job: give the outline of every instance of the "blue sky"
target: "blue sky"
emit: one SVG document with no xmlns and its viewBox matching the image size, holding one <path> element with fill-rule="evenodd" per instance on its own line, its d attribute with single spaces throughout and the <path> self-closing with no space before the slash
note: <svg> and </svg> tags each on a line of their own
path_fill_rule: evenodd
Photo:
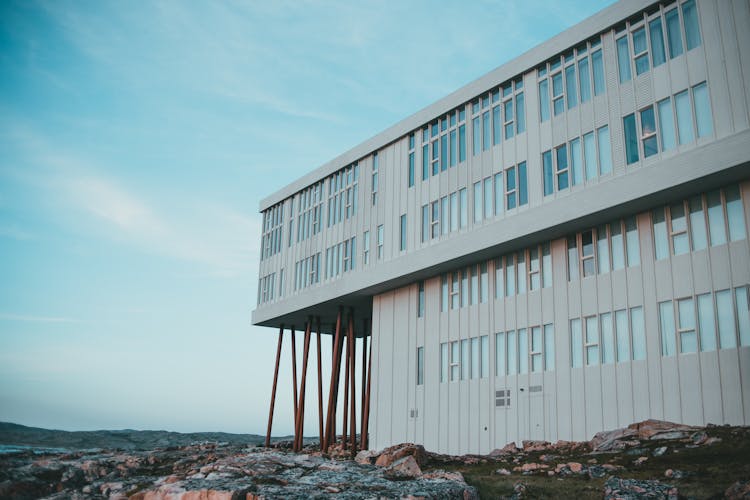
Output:
<svg viewBox="0 0 750 500">
<path fill-rule="evenodd" d="M 279 1 L 265 2 L 69 2 L 4 1 L 0 6 L 0 420 L 61 429 L 128 428 L 265 433 L 277 332 L 249 325 L 255 303 L 260 227 L 258 200 L 316 167 L 611 3 L 594 0 L 541 0 L 462 3 L 424 0 L 401 2 L 357 1 Z M 292 432 L 289 352 L 286 344 L 273 434 Z M 318 432 L 311 408 L 306 433 Z"/>
</svg>

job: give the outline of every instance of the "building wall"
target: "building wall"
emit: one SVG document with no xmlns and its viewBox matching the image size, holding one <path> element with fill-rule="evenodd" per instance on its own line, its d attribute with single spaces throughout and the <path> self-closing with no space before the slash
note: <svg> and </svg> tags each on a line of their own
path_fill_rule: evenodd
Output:
<svg viewBox="0 0 750 500">
<path fill-rule="evenodd" d="M 708 423 L 742 425 L 750 423 L 750 328 L 740 315 L 747 315 L 748 304 L 733 304 L 731 314 L 738 347 L 710 350 L 682 353 L 676 332 L 676 354 L 662 355 L 659 303 L 730 289 L 733 302 L 736 290 L 750 285 L 750 246 L 746 238 L 657 260 L 654 255 L 654 239 L 651 212 L 637 213 L 640 264 L 569 281 L 566 238 L 551 240 L 552 286 L 505 297 L 495 298 L 495 260 L 488 261 L 489 296 L 485 302 L 441 311 L 441 275 L 425 281 L 425 307 L 421 318 L 417 313 L 418 283 L 375 296 L 373 303 L 373 410 L 371 416 L 371 443 L 376 450 L 398 442 L 417 442 L 432 450 L 445 453 L 486 453 L 509 442 L 527 439 L 563 440 L 589 440 L 598 431 L 620 427 L 651 417 L 701 426 Z M 585 350 L 583 367 L 571 367 L 571 320 L 636 308 L 642 306 L 646 344 L 645 359 L 587 363 Z M 532 372 L 531 362 L 526 374 L 497 375 L 496 333 L 551 324 L 554 330 L 554 369 Z M 488 373 L 483 377 L 441 381 L 441 344 L 484 336 L 489 339 Z M 750 181 L 741 182 L 745 235 L 750 214 Z M 424 383 L 417 385 L 417 348 L 424 347 Z M 496 391 L 510 390 L 510 406 L 496 407 Z M 603 349 L 603 335 L 599 327 L 599 351 Z"/>
</svg>

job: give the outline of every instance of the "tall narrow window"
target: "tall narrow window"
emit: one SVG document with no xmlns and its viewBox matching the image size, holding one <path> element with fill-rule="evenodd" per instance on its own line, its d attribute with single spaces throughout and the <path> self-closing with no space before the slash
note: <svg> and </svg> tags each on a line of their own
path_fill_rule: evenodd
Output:
<svg viewBox="0 0 750 500">
<path fill-rule="evenodd" d="M 556 116 L 562 113 L 565 110 L 564 95 L 563 78 L 562 71 L 552 75 L 552 95 L 553 101 L 554 115 Z"/>
<path fill-rule="evenodd" d="M 493 144 L 496 145 L 501 143 L 502 133 L 502 127 L 501 106 L 498 105 L 493 108 L 492 113 L 492 122 L 493 132 Z"/>
<path fill-rule="evenodd" d="M 504 123 L 505 139 L 509 139 L 513 137 L 514 133 L 514 122 L 513 103 L 513 99 L 511 98 L 506 101 L 503 104 Z"/>
<path fill-rule="evenodd" d="M 671 99 L 668 98 L 661 101 L 657 104 L 659 117 L 660 132 L 660 136 L 663 150 L 666 151 L 673 149 L 676 145 L 676 140 L 674 120 Z"/>
<path fill-rule="evenodd" d="M 462 188 L 459 192 L 460 219 L 460 225 L 462 228 L 468 226 L 467 201 L 467 192 L 466 188 Z"/>
<path fill-rule="evenodd" d="M 451 350 L 450 373 L 450 377 L 451 381 L 455 381 L 459 380 L 459 368 L 460 364 L 459 349 L 459 341 L 455 341 L 451 343 Z"/>
<path fill-rule="evenodd" d="M 541 284 L 540 273 L 540 266 L 539 251 L 538 247 L 533 247 L 529 249 L 529 286 L 531 291 L 539 289 Z"/>
<path fill-rule="evenodd" d="M 383 256 L 383 252 L 384 228 L 382 224 L 377 227 L 377 260 L 381 260 Z"/>
<path fill-rule="evenodd" d="M 658 145 L 656 133 L 656 126 L 654 113 L 652 105 L 638 112 L 639 114 L 641 125 L 641 139 L 644 158 L 646 158 L 658 153 Z"/>
<path fill-rule="evenodd" d="M 623 123 L 625 136 L 626 158 L 627 164 L 631 164 L 636 162 L 639 160 L 638 145 L 638 139 L 636 127 L 635 116 L 634 114 L 629 114 L 623 118 Z"/>
<path fill-rule="evenodd" d="M 407 219 L 406 214 L 400 215 L 400 251 L 405 251 L 407 247 Z"/>
<path fill-rule="evenodd" d="M 678 310 L 678 318 L 679 322 L 678 327 L 680 350 L 681 353 L 693 353 L 698 351 L 698 341 L 696 329 L 694 303 L 691 297 L 686 299 L 682 299 L 677 302 Z"/>
<path fill-rule="evenodd" d="M 571 167 L 571 180 L 573 185 L 579 184 L 583 182 L 583 167 L 582 158 L 581 143 L 579 138 L 575 138 L 570 143 Z"/>
<path fill-rule="evenodd" d="M 608 127 L 606 125 L 597 129 L 598 150 L 599 154 L 598 158 L 599 164 L 599 169 L 600 175 L 606 175 L 612 172 L 612 161 L 610 137 Z"/>
<path fill-rule="evenodd" d="M 424 282 L 420 281 L 418 284 L 418 295 L 417 312 L 417 316 L 420 318 L 424 316 L 425 300 L 425 293 Z"/>
<path fill-rule="evenodd" d="M 597 365 L 600 361 L 599 344 L 599 334 L 597 316 L 592 316 L 585 318 L 585 341 L 586 363 L 587 366 Z"/>
<path fill-rule="evenodd" d="M 597 175 L 597 155 L 594 132 L 589 132 L 583 136 L 584 148 L 585 175 L 587 180 L 594 179 Z"/>
<path fill-rule="evenodd" d="M 466 159 L 466 139 L 465 124 L 459 125 L 459 162 L 464 162 Z"/>
<path fill-rule="evenodd" d="M 617 40 L 616 44 L 617 48 L 617 54 L 619 74 L 619 78 L 620 84 L 631 80 L 631 74 L 630 59 L 628 37 L 625 36 Z"/>
<path fill-rule="evenodd" d="M 516 336 L 515 331 L 509 331 L 506 333 L 507 337 L 507 372 L 510 376 L 518 373 L 517 359 L 518 351 L 516 341 Z"/>
<path fill-rule="evenodd" d="M 524 94 L 525 93 L 521 92 L 516 95 L 516 126 L 518 134 L 525 132 L 525 103 Z"/>
<path fill-rule="evenodd" d="M 612 322 L 612 317 L 611 313 L 604 313 L 600 315 L 601 347 L 601 352 L 602 364 L 615 363 L 615 347 L 614 334 Z"/>
<path fill-rule="evenodd" d="M 363 235 L 363 241 L 364 239 L 363 248 L 363 262 L 365 265 L 369 264 L 370 246 L 370 231 L 365 231 Z"/>
<path fill-rule="evenodd" d="M 706 84 L 705 82 L 693 87 L 693 95 L 698 137 L 703 137 L 711 135 L 713 131 L 712 116 L 708 93 Z"/>
<path fill-rule="evenodd" d="M 576 107 L 578 102 L 577 95 L 576 67 L 574 63 L 565 68 L 566 91 L 567 103 L 567 108 L 570 109 Z"/>
<path fill-rule="evenodd" d="M 677 117 L 677 126 L 678 130 L 679 144 L 686 144 L 694 141 L 694 134 L 691 107 L 688 91 L 685 91 L 675 95 L 675 105 Z"/>
<path fill-rule="evenodd" d="M 378 170 L 379 163 L 378 156 L 377 152 L 373 154 L 372 179 L 372 205 L 375 205 L 377 203 L 378 187 L 379 187 Z"/>
<path fill-rule="evenodd" d="M 477 181 L 474 185 L 473 195 L 474 199 L 474 222 L 476 223 L 481 222 L 482 218 L 482 183 Z"/>
<path fill-rule="evenodd" d="M 582 104 L 590 100 L 591 96 L 591 89 L 589 65 L 588 57 L 585 57 L 578 62 L 579 76 L 579 82 L 580 98 Z"/>
<path fill-rule="evenodd" d="M 470 304 L 475 306 L 478 302 L 479 296 L 479 278 L 477 272 L 477 266 L 473 265 L 470 267 L 471 283 L 471 295 Z"/>
<path fill-rule="evenodd" d="M 579 277 L 579 260 L 577 243 L 575 234 L 567 238 L 568 262 L 568 281 L 576 281 Z"/>
<path fill-rule="evenodd" d="M 737 314 L 740 341 L 740 345 L 745 346 L 750 345 L 750 303 L 748 300 L 748 287 L 746 286 L 735 289 L 735 302 Z"/>
<path fill-rule="evenodd" d="M 652 211 L 652 215 L 654 239 L 655 255 L 657 260 L 668 258 L 669 248 L 667 234 L 666 222 L 663 208 L 659 208 Z"/>
<path fill-rule="evenodd" d="M 665 53 L 664 40 L 661 17 L 659 17 L 649 22 L 649 33 L 651 41 L 651 54 L 652 64 L 654 68 L 662 64 L 666 61 Z"/>
<path fill-rule="evenodd" d="M 690 228 L 692 244 L 692 250 L 695 251 L 705 249 L 707 246 L 707 237 L 705 217 L 703 206 L 702 196 L 698 195 L 691 198 L 688 203 L 689 207 Z"/>
<path fill-rule="evenodd" d="M 504 288 L 503 265 L 503 257 L 499 257 L 495 259 L 495 299 L 500 298 L 504 296 Z"/>
<path fill-rule="evenodd" d="M 430 205 L 422 205 L 422 237 L 421 239 L 423 243 L 428 241 L 430 238 L 430 222 L 429 218 L 430 212 Z"/>
<path fill-rule="evenodd" d="M 410 133 L 408 140 L 409 149 L 408 158 L 408 170 L 407 179 L 408 187 L 413 187 L 415 180 L 415 152 L 414 154 L 415 140 L 414 133 Z"/>
<path fill-rule="evenodd" d="M 687 230 L 687 220 L 683 201 L 670 206 L 670 219 L 672 246 L 674 255 L 678 255 L 686 253 L 689 251 L 689 246 Z"/>
<path fill-rule="evenodd" d="M 458 228 L 459 221 L 458 218 L 458 192 L 454 192 L 450 194 L 450 230 L 455 232 Z"/>
<path fill-rule="evenodd" d="M 495 215 L 499 215 L 502 213 L 504 204 L 503 201 L 504 186 L 503 185 L 502 172 L 501 172 L 494 175 L 494 201 Z"/>
<path fill-rule="evenodd" d="M 450 228 L 449 219 L 450 215 L 449 208 L 449 200 L 447 196 L 445 196 L 440 199 L 441 205 L 441 218 L 442 234 L 444 235 L 449 233 Z"/>
<path fill-rule="evenodd" d="M 517 202 L 516 175 L 516 171 L 515 167 L 510 167 L 506 172 L 506 196 L 507 208 L 508 210 L 516 208 Z"/>
<path fill-rule="evenodd" d="M 567 189 L 569 184 L 568 173 L 568 168 L 567 145 L 563 144 L 562 146 L 557 147 L 555 151 L 556 155 L 556 174 L 558 191 L 559 190 Z"/>
<path fill-rule="evenodd" d="M 633 215 L 625 220 L 626 238 L 627 262 L 628 267 L 640 265 L 640 258 L 639 239 L 636 219 Z"/>
<path fill-rule="evenodd" d="M 743 211 L 744 210 L 741 196 L 738 185 L 734 185 L 724 189 L 727 211 L 727 216 L 730 241 L 736 241 L 746 239 L 746 234 L 745 221 Z"/>
<path fill-rule="evenodd" d="M 547 121 L 550 117 L 549 87 L 548 79 L 546 78 L 539 83 L 540 115 L 540 119 L 542 122 Z"/>
<path fill-rule="evenodd" d="M 624 246 L 622 232 L 622 226 L 619 220 L 609 224 L 611 240 L 612 264 L 612 269 L 615 270 L 621 269 L 625 267 Z"/>
<path fill-rule="evenodd" d="M 581 238 L 582 247 L 581 252 L 581 257 L 583 273 L 583 277 L 593 276 L 595 273 L 595 266 L 594 249 L 593 232 L 589 230 L 582 233 Z"/>
<path fill-rule="evenodd" d="M 441 312 L 447 312 L 449 307 L 448 302 L 449 304 L 449 300 L 448 275 L 442 275 L 441 280 Z"/>
<path fill-rule="evenodd" d="M 615 312 L 615 330 L 617 350 L 617 356 L 616 358 L 617 362 L 630 361 L 630 344 L 628 328 L 628 322 L 626 310 L 620 310 Z"/>
<path fill-rule="evenodd" d="M 645 26 L 641 28 L 636 30 L 632 34 L 633 47 L 636 75 L 640 75 L 650 70 L 648 53 L 648 49 Z"/>
<path fill-rule="evenodd" d="M 488 151 L 491 145 L 491 130 L 490 113 L 491 112 L 487 111 L 483 113 L 483 150 Z"/>
<path fill-rule="evenodd" d="M 701 45 L 701 39 L 695 0 L 688 0 L 681 5 L 685 30 L 686 43 L 688 51 Z"/>
<path fill-rule="evenodd" d="M 472 123 L 473 127 L 473 155 L 478 155 L 481 151 L 481 116 L 478 116 L 473 119 Z"/>
<path fill-rule="evenodd" d="M 531 344 L 530 349 L 531 367 L 531 371 L 537 373 L 543 371 L 543 361 L 542 357 L 543 345 L 543 340 L 541 327 L 536 327 L 531 328 Z"/>
<path fill-rule="evenodd" d="M 542 281 L 544 289 L 552 285 L 552 262 L 549 243 L 544 243 L 542 246 Z"/>
<path fill-rule="evenodd" d="M 606 88 L 604 74 L 604 67 L 602 55 L 602 51 L 601 49 L 591 53 L 593 73 L 594 91 L 594 95 L 598 96 L 604 93 Z"/>
<path fill-rule="evenodd" d="M 553 194 L 554 190 L 554 178 L 553 171 L 552 158 L 551 151 L 546 151 L 542 153 L 543 176 L 544 194 L 546 196 Z"/>
<path fill-rule="evenodd" d="M 517 287 L 518 293 L 526 293 L 526 286 L 527 272 L 525 258 L 525 253 L 526 252 L 522 251 L 517 254 Z"/>
<path fill-rule="evenodd" d="M 677 8 L 675 8 L 665 13 L 665 18 L 667 30 L 667 35 L 670 58 L 675 58 L 683 53 L 680 23 Z"/>
<path fill-rule="evenodd" d="M 662 356 L 671 356 L 675 355 L 676 346 L 675 343 L 675 334 L 674 311 L 673 304 L 671 301 L 659 302 L 660 331 L 661 333 L 661 348 Z"/>
<path fill-rule="evenodd" d="M 708 216 L 710 239 L 711 246 L 721 245 L 727 243 L 726 230 L 724 220 L 724 212 L 721 200 L 721 194 L 719 190 L 706 193 L 706 198 L 708 210 Z"/>
<path fill-rule="evenodd" d="M 601 274 L 610 272 L 610 256 L 608 239 L 607 234 L 607 225 L 602 225 L 597 228 L 597 250 L 598 272 Z"/>
<path fill-rule="evenodd" d="M 484 198 L 484 218 L 490 218 L 493 214 L 493 210 L 492 206 L 493 202 L 493 197 L 492 178 L 488 177 L 483 180 L 484 192 L 483 194 Z"/>
<path fill-rule="evenodd" d="M 527 174 L 526 162 L 522 162 L 518 164 L 518 175 L 519 206 L 527 204 L 528 200 Z"/>
<path fill-rule="evenodd" d="M 489 287 L 488 278 L 488 273 L 487 262 L 480 263 L 480 295 L 479 299 L 480 303 L 486 303 L 488 296 L 488 285 Z"/>
<path fill-rule="evenodd" d="M 513 254 L 506 255 L 506 270 L 505 277 L 506 291 L 505 295 L 508 297 L 515 295 L 516 291 L 516 284 L 515 269 L 514 258 Z"/>
<path fill-rule="evenodd" d="M 639 307 L 630 308 L 630 321 L 632 337 L 633 355 L 633 360 L 645 360 L 646 356 L 646 349 L 645 330 L 643 313 L 643 309 L 640 305 Z"/>
</svg>

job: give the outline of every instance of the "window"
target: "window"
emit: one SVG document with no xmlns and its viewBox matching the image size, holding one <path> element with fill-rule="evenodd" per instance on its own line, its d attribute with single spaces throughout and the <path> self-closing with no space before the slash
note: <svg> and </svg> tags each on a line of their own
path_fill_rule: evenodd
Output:
<svg viewBox="0 0 750 500">
<path fill-rule="evenodd" d="M 517 207 L 517 197 L 516 174 L 516 167 L 510 167 L 506 172 L 506 191 L 507 209 L 509 210 Z"/>
<path fill-rule="evenodd" d="M 656 259 L 659 260 L 666 258 L 668 255 L 669 249 L 667 237 L 666 221 L 664 215 L 664 209 L 654 209 L 652 212 L 652 219 L 654 239 L 655 253 Z"/>
<path fill-rule="evenodd" d="M 676 148 L 676 137 L 673 113 L 671 99 L 667 98 L 657 103 L 660 129 L 660 136 L 663 150 L 667 151 Z"/>
<path fill-rule="evenodd" d="M 650 70 L 646 32 L 645 27 L 642 27 L 632 32 L 632 38 L 635 67 L 636 71 L 636 75 L 640 75 Z"/>
<path fill-rule="evenodd" d="M 473 195 L 474 197 L 474 222 L 476 223 L 481 222 L 482 218 L 482 183 L 477 181 L 474 185 Z"/>
<path fill-rule="evenodd" d="M 459 378 L 459 366 L 460 362 L 459 355 L 459 342 L 454 340 L 451 344 L 450 376 L 450 381 L 457 381 Z"/>
<path fill-rule="evenodd" d="M 454 272 L 449 275 L 450 285 L 450 308 L 455 309 L 459 308 L 460 304 L 459 283 L 459 272 Z"/>
<path fill-rule="evenodd" d="M 585 175 L 587 180 L 594 179 L 597 175 L 597 154 L 594 133 L 590 132 L 583 136 L 584 148 L 584 153 Z"/>
<path fill-rule="evenodd" d="M 602 364 L 609 364 L 615 362 L 615 347 L 613 326 L 611 313 L 604 313 L 600 315 L 601 349 L 601 360 Z"/>
<path fill-rule="evenodd" d="M 738 320 L 737 323 L 739 331 L 740 345 L 745 346 L 750 345 L 750 298 L 748 294 L 748 287 L 735 288 L 735 302 Z"/>
<path fill-rule="evenodd" d="M 418 284 L 418 290 L 417 313 L 418 318 L 424 317 L 425 303 L 425 293 L 424 282 L 420 281 Z"/>
<path fill-rule="evenodd" d="M 531 291 L 536 290 L 540 288 L 540 273 L 539 252 L 538 248 L 531 248 L 529 251 L 529 287 Z"/>
<path fill-rule="evenodd" d="M 572 185 L 582 184 L 583 180 L 583 168 L 582 159 L 581 140 L 578 138 L 574 138 L 570 143 L 570 158 L 571 180 Z"/>
<path fill-rule="evenodd" d="M 422 128 L 422 180 L 426 180 L 430 174 L 435 175 L 455 166 L 457 157 L 461 162 L 465 160 L 465 111 L 462 107 L 435 120 Z"/>
<path fill-rule="evenodd" d="M 539 84 L 540 113 L 540 121 L 542 122 L 547 121 L 550 117 L 549 89 L 549 84 L 547 79 L 543 79 Z"/>
<path fill-rule="evenodd" d="M 694 0 L 688 0 L 681 5 L 685 32 L 686 43 L 688 51 L 701 45 L 701 38 L 696 8 Z"/>
<path fill-rule="evenodd" d="M 443 235 L 448 234 L 450 229 L 449 218 L 450 215 L 448 205 L 448 196 L 445 196 L 440 199 L 441 205 L 441 212 L 440 216 L 441 220 L 442 233 Z"/>
<path fill-rule="evenodd" d="M 696 329 L 694 303 L 692 298 L 688 298 L 677 301 L 678 332 L 680 348 L 680 353 L 692 353 L 698 351 L 698 339 Z"/>
<path fill-rule="evenodd" d="M 488 296 L 488 285 L 489 287 L 488 278 L 488 267 L 487 262 L 482 262 L 480 265 L 480 294 L 479 299 L 480 303 L 486 303 Z"/>
<path fill-rule="evenodd" d="M 459 190 L 460 225 L 461 228 L 466 227 L 468 224 L 467 198 L 467 191 L 465 187 Z"/>
<path fill-rule="evenodd" d="M 542 277 L 543 287 L 546 288 L 552 286 L 552 262 L 549 243 L 544 243 L 542 246 Z"/>
<path fill-rule="evenodd" d="M 619 310 L 615 312 L 615 330 L 617 351 L 616 360 L 618 362 L 630 361 L 630 341 L 628 327 L 627 310 Z"/>
<path fill-rule="evenodd" d="M 644 159 L 658 153 L 658 144 L 656 134 L 656 125 L 653 107 L 649 106 L 639 112 L 641 128 L 641 140 Z"/>
<path fill-rule="evenodd" d="M 417 347 L 417 361 L 416 365 L 417 369 L 417 385 L 424 385 L 424 347 Z"/>
<path fill-rule="evenodd" d="M 649 32 L 651 43 L 651 56 L 652 64 L 654 68 L 661 65 L 666 61 L 665 52 L 663 31 L 661 18 L 659 17 L 649 22 Z"/>
<path fill-rule="evenodd" d="M 470 266 L 471 283 L 471 287 L 470 304 L 475 306 L 478 302 L 479 296 L 479 278 L 477 274 L 477 267 L 474 265 Z"/>
<path fill-rule="evenodd" d="M 597 129 L 597 136 L 599 152 L 599 166 L 600 174 L 603 175 L 609 174 L 612 170 L 611 149 L 608 125 Z"/>
<path fill-rule="evenodd" d="M 593 231 L 586 231 L 581 234 L 581 267 L 584 277 L 593 276 L 595 272 L 594 244 L 593 239 Z"/>
<path fill-rule="evenodd" d="M 590 79 L 589 62 L 588 58 L 584 58 L 578 62 L 579 82 L 580 99 L 582 104 L 589 101 L 591 97 L 591 86 Z"/>
<path fill-rule="evenodd" d="M 729 348 L 733 348 L 737 346 L 735 331 L 735 326 L 731 294 L 731 290 L 723 290 L 715 293 L 719 335 L 719 340 L 720 348 L 724 349 Z"/>
<path fill-rule="evenodd" d="M 363 245 L 363 261 L 365 265 L 369 264 L 370 246 L 370 231 L 365 231 L 363 235 L 364 244 Z"/>
<path fill-rule="evenodd" d="M 494 175 L 494 199 L 495 215 L 500 215 L 503 210 L 503 185 L 502 172 L 501 172 Z"/>
<path fill-rule="evenodd" d="M 674 96 L 677 119 L 678 137 L 679 143 L 680 145 L 690 143 L 694 141 L 693 119 L 691 109 L 690 98 L 687 90 Z"/>
<path fill-rule="evenodd" d="M 493 198 L 492 177 L 488 177 L 484 179 L 484 217 L 488 218 L 492 217 L 493 213 Z"/>
<path fill-rule="evenodd" d="M 281 251 L 282 241 L 282 235 L 284 216 L 284 202 L 281 202 L 268 209 L 263 212 L 262 223 L 261 252 L 261 260 L 268 258 Z"/>
<path fill-rule="evenodd" d="M 376 151 L 373 155 L 372 174 L 372 184 L 371 188 L 372 200 L 372 205 L 375 205 L 377 203 L 378 185 L 379 184 L 378 177 L 378 171 L 379 163 L 378 154 Z"/>
<path fill-rule="evenodd" d="M 728 225 L 730 240 L 735 241 L 745 239 L 746 235 L 744 212 L 739 186 L 735 185 L 724 189 L 727 212 Z"/>
<path fill-rule="evenodd" d="M 589 366 L 596 365 L 600 363 L 599 354 L 599 337 L 598 322 L 596 316 L 594 316 L 585 318 L 585 341 L 586 365 Z"/>
<path fill-rule="evenodd" d="M 495 335 L 496 340 L 495 344 L 496 344 L 496 369 L 495 376 L 503 376 L 507 374 L 506 367 L 506 357 L 505 332 L 500 332 Z"/>
<path fill-rule="evenodd" d="M 328 177 L 327 227 L 330 227 L 338 223 L 351 217 L 356 214 L 358 199 L 358 174 L 359 170 L 358 165 L 355 163 L 343 169 L 342 169 Z M 303 220 L 298 220 L 298 242 L 310 235 L 306 229 L 307 223 Z M 300 204 L 300 211 L 303 211 L 303 205 L 308 205 L 307 201 L 303 198 Z M 322 187 L 321 185 L 320 195 L 322 199 Z"/>
<path fill-rule="evenodd" d="M 543 369 L 543 360 L 542 356 L 543 348 L 543 340 L 541 327 L 531 327 L 531 346 L 530 350 L 531 366 L 531 372 L 541 372 Z"/>
<path fill-rule="evenodd" d="M 701 351 L 716 351 L 716 333 L 715 322 L 714 303 L 712 293 L 697 295 L 698 315 L 698 319 L 700 335 L 700 345 Z"/>
<path fill-rule="evenodd" d="M 567 148 L 565 144 L 555 149 L 556 168 L 557 190 L 568 189 L 568 165 Z"/>
<path fill-rule="evenodd" d="M 407 218 L 406 214 L 400 215 L 400 251 L 405 251 L 407 247 Z"/>
<path fill-rule="evenodd" d="M 698 85 L 692 87 L 695 116 L 697 128 L 697 133 L 698 137 L 703 137 L 711 135 L 713 131 L 712 120 L 712 115 L 706 83 L 704 82 Z"/>
<path fill-rule="evenodd" d="M 495 259 L 495 299 L 500 298 L 504 296 L 504 275 L 503 258 L 499 257 Z"/>
<path fill-rule="evenodd" d="M 511 405 L 511 393 L 510 389 L 504 389 L 502 390 L 496 390 L 495 392 L 496 400 L 495 398 L 496 407 L 500 407 L 509 408 Z"/>
<path fill-rule="evenodd" d="M 441 281 L 441 312 L 445 312 L 448 311 L 448 302 L 449 298 L 448 285 L 448 280 L 447 275 L 443 275 Z"/>
<path fill-rule="evenodd" d="M 593 70 L 594 92 L 596 96 L 603 94 L 605 90 L 604 67 L 602 55 L 602 51 L 601 49 L 592 53 L 591 57 Z"/>
<path fill-rule="evenodd" d="M 408 144 L 409 148 L 408 155 L 408 163 L 407 184 L 409 188 L 413 187 L 415 182 L 415 140 L 414 133 L 410 133 L 408 137 Z"/>
<path fill-rule="evenodd" d="M 377 260 L 381 260 L 383 256 L 383 246 L 384 232 L 384 228 L 382 224 L 377 227 Z"/>
<path fill-rule="evenodd" d="M 687 228 L 687 221 L 684 204 L 681 202 L 670 206 L 670 233 L 672 244 L 672 250 L 674 255 L 678 255 L 686 253 L 689 251 L 689 246 Z"/>
<path fill-rule="evenodd" d="M 545 196 L 551 195 L 554 191 L 554 181 L 552 159 L 551 151 L 546 151 L 542 153 L 543 176 L 544 192 Z"/>
<path fill-rule="evenodd" d="M 626 158 L 627 165 L 637 162 L 639 160 L 638 145 L 638 140 L 636 128 L 635 116 L 634 114 L 630 114 L 624 117 L 623 122 L 625 138 Z"/>
<path fill-rule="evenodd" d="M 631 74 L 630 59 L 628 37 L 624 36 L 616 41 L 618 66 L 619 72 L 619 82 L 623 83 L 631 80 Z"/>
<path fill-rule="evenodd" d="M 671 356 L 675 355 L 676 346 L 675 345 L 675 329 L 673 305 L 671 301 L 659 302 L 660 331 L 661 333 L 661 348 L 662 356 Z"/>
<path fill-rule="evenodd" d="M 518 202 L 519 206 L 526 205 L 528 201 L 527 177 L 526 162 L 522 162 L 518 164 Z"/>
<path fill-rule="evenodd" d="M 557 73 L 551 76 L 552 82 L 552 95 L 554 115 L 556 116 L 562 113 L 565 109 L 564 97 L 563 82 L 563 76 L 561 71 L 558 71 Z"/>
<path fill-rule="evenodd" d="M 423 243 L 428 241 L 430 238 L 430 205 L 422 205 L 422 235 L 421 239 Z"/>
<path fill-rule="evenodd" d="M 597 235 L 596 252 L 598 267 L 598 273 L 602 274 L 610 272 L 610 259 L 609 244 L 607 234 L 607 225 L 602 225 L 596 228 Z"/>
<path fill-rule="evenodd" d="M 675 58 L 683 53 L 683 48 L 680 27 L 679 16 L 677 8 L 675 8 L 665 13 L 665 18 L 667 30 L 667 36 L 670 58 Z"/>
</svg>

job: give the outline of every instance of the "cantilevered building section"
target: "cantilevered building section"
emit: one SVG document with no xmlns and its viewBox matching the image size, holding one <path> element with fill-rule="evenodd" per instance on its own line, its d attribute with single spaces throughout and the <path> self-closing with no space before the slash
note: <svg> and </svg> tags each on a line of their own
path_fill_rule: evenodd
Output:
<svg viewBox="0 0 750 500">
<path fill-rule="evenodd" d="M 359 356 L 346 356 L 357 368 L 357 383 L 370 379 L 368 433 L 371 449 L 411 441 L 442 453 L 482 453 L 522 439 L 587 440 L 596 432 L 651 418 L 694 424 L 750 424 L 750 248 L 747 243 L 750 205 L 750 1 L 695 0 L 666 2 L 635 0 L 617 3 L 375 136 L 262 201 L 263 227 L 258 303 L 252 322 L 275 329 L 312 324 L 313 332 L 336 333 L 371 338 L 371 371 L 361 377 Z"/>
</svg>

